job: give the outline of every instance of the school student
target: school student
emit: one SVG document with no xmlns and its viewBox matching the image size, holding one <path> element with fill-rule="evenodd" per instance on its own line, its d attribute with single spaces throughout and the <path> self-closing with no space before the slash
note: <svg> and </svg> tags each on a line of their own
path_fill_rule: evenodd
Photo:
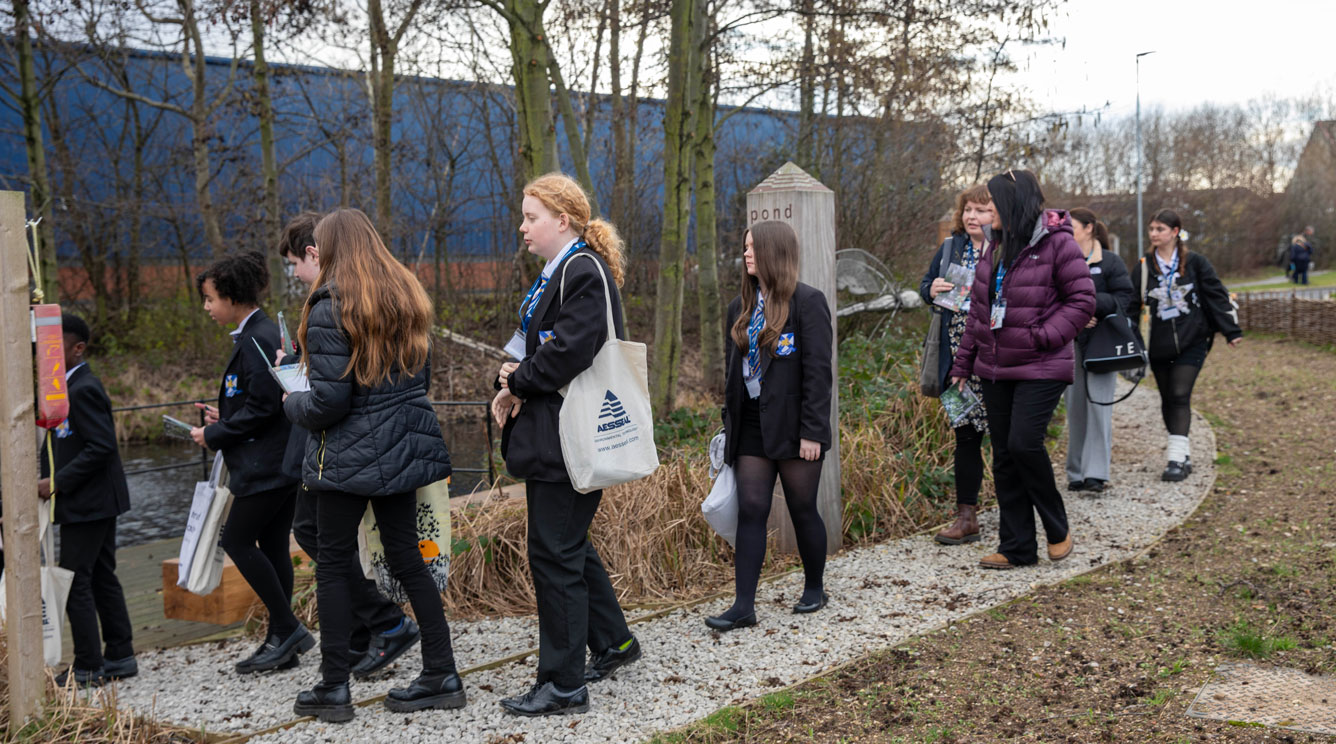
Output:
<svg viewBox="0 0 1336 744">
<path fill-rule="evenodd" d="M 587 711 L 590 703 L 586 682 L 600 681 L 642 656 L 640 645 L 628 627 L 608 575 L 587 534 L 602 497 L 602 490 L 581 494 L 572 488 L 561 451 L 558 424 L 562 388 L 591 365 L 607 334 L 606 303 L 610 296 L 617 337 L 624 338 L 619 290 L 624 278 L 623 242 L 612 224 L 591 217 L 589 201 L 578 183 L 563 174 L 553 172 L 525 185 L 520 231 L 530 252 L 544 259 L 547 265 L 519 307 L 520 327 L 507 350 L 521 362 L 503 364 L 497 381 L 502 388 L 493 401 L 493 415 L 503 427 L 502 452 L 511 475 L 525 479 L 528 522 L 528 554 L 537 600 L 540 648 L 536 682 L 528 692 L 500 701 L 507 713 L 529 717 Z M 586 645 L 592 654 L 586 666 Z"/>
<path fill-rule="evenodd" d="M 823 581 L 827 545 L 826 527 L 816 505 L 823 458 L 831 443 L 830 410 L 832 396 L 833 330 L 828 303 L 822 291 L 798 281 L 798 246 L 796 234 L 786 222 L 770 221 L 755 223 L 745 235 L 741 294 L 729 304 L 724 417 L 726 462 L 732 465 L 736 479 L 739 506 L 735 558 L 735 601 L 727 611 L 704 621 L 712 629 L 724 631 L 756 625 L 755 594 L 766 549 L 766 528 L 776 476 L 782 483 L 804 570 L 804 590 L 792 610 L 796 615 L 817 612 L 828 603 Z"/>
<path fill-rule="evenodd" d="M 285 397 L 284 410 L 291 421 L 311 432 L 302 463 L 302 483 L 316 495 L 318 552 L 316 570 L 322 653 L 321 682 L 297 696 L 293 712 L 331 722 L 347 722 L 355 716 L 349 688 L 353 582 L 364 579 L 355 563 L 358 526 L 370 506 L 380 531 L 391 573 L 404 586 L 421 630 L 423 670 L 408 687 L 390 689 L 384 703 L 390 711 L 463 707 L 467 699 L 456 666 L 441 598 L 418 549 L 416 490 L 449 477 L 450 461 L 435 412 L 427 396 L 433 308 L 419 280 L 388 251 L 368 217 L 357 209 L 339 209 L 320 219 L 313 232 L 320 267 L 305 305 L 296 340 L 306 356 L 311 388 Z"/>
<path fill-rule="evenodd" d="M 68 313 L 61 315 L 69 406 L 68 418 L 53 431 L 54 474 L 44 446 L 41 453 L 43 477 L 37 485 L 41 499 L 55 498 L 55 523 L 60 525 L 59 566 L 74 573 L 66 606 L 74 649 L 73 665 L 56 677 L 57 685 L 64 686 L 71 677 L 81 687 L 137 675 L 138 669 L 132 643 L 132 628 L 121 585 L 116 575 L 116 518 L 130 509 L 127 485 L 118 448 L 110 399 L 84 358 L 91 336 L 87 323 L 78 317 Z"/>
<path fill-rule="evenodd" d="M 1168 433 L 1166 464 L 1160 480 L 1174 482 L 1185 480 L 1192 472 L 1190 453 L 1191 394 L 1198 375 L 1212 347 L 1216 332 L 1224 335 L 1230 348 L 1239 346 L 1243 337 L 1229 294 L 1209 261 L 1200 253 L 1189 251 L 1182 237 L 1182 220 L 1176 212 L 1163 208 L 1150 221 L 1148 230 L 1151 249 L 1132 270 L 1133 294 L 1129 314 L 1139 318 L 1143 304 L 1150 310 L 1149 338 L 1145 340 L 1161 401 L 1162 416 Z M 1147 277 L 1144 287 L 1142 280 L 1143 266 Z"/>
<path fill-rule="evenodd" d="M 203 299 L 205 311 L 221 326 L 237 326 L 230 334 L 234 343 L 224 371 L 217 408 L 205 407 L 207 426 L 191 429 L 197 444 L 222 452 L 234 500 L 220 538 L 222 547 L 268 610 L 269 626 L 264 641 L 252 655 L 235 664 L 237 673 L 246 674 L 296 666 L 298 655 L 314 647 L 314 639 L 291 611 L 293 575 L 289 544 L 295 499 L 296 480 L 282 471 L 282 458 L 289 434 L 289 424 L 281 409 L 281 389 L 267 368 L 280 342 L 277 326 L 258 306 L 259 296 L 267 286 L 269 277 L 264 255 L 255 250 L 220 258 L 197 277 L 197 287 Z"/>
<path fill-rule="evenodd" d="M 405 615 L 400 607 L 383 596 L 374 582 L 360 574 L 360 565 L 352 571 L 349 585 L 353 627 L 349 644 L 351 657 L 358 660 L 351 667 L 352 676 L 359 679 L 372 675 L 396 660 L 420 639 L 420 631 L 416 623 Z M 314 229 L 322 215 L 312 212 L 305 212 L 292 219 L 285 227 L 278 245 L 279 254 L 292 266 L 293 275 L 308 287 L 315 283 L 319 270 L 319 252 L 314 240 Z M 298 483 L 292 533 L 301 547 L 313 560 L 318 556 L 318 497 L 304 483 Z M 283 460 L 283 472 L 299 482 L 302 477 L 302 464 L 310 433 L 299 425 L 293 425 Z M 300 354 L 287 354 L 292 349 L 280 349 L 276 361 L 286 365 L 300 362 Z M 356 564 L 355 556 L 351 554 L 345 557 Z"/>
</svg>

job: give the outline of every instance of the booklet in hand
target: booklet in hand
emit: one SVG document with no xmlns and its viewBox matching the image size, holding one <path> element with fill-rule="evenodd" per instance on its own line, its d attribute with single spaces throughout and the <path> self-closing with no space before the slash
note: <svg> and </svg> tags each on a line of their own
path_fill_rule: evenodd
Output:
<svg viewBox="0 0 1336 744">
<path fill-rule="evenodd" d="M 934 304 L 955 312 L 960 312 L 969 296 L 972 287 L 973 273 L 970 269 L 959 264 L 950 264 L 945 274 L 942 278 L 953 285 L 953 289 L 938 294 L 933 300 Z"/>
<path fill-rule="evenodd" d="M 965 417 L 979 405 L 980 401 L 968 384 L 962 389 L 955 385 L 949 386 L 940 397 L 941 402 L 947 414 L 951 427 L 954 428 L 964 421 Z"/>
<path fill-rule="evenodd" d="M 164 434 L 169 437 L 193 442 L 191 432 L 194 427 L 169 415 L 163 415 L 162 420 L 164 428 Z"/>
<path fill-rule="evenodd" d="M 285 393 L 291 393 L 310 390 L 309 380 L 301 363 L 292 364 L 275 367 L 270 364 L 267 356 L 257 340 L 252 338 L 258 353 L 265 359 L 265 367 Z"/>
</svg>

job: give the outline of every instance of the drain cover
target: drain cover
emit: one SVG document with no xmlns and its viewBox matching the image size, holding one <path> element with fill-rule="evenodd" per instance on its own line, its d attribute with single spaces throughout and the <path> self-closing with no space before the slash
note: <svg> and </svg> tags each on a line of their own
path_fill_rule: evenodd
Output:
<svg viewBox="0 0 1336 744">
<path fill-rule="evenodd" d="M 1207 719 L 1258 723 L 1307 733 L 1336 734 L 1336 678 L 1309 675 L 1297 670 L 1236 663 L 1219 665 L 1216 674 L 1201 690 L 1187 712 L 1189 716 Z"/>
</svg>

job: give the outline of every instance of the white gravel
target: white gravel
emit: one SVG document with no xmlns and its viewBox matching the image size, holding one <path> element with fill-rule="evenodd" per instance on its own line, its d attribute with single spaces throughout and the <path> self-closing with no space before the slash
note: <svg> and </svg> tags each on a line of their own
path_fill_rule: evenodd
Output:
<svg viewBox="0 0 1336 744">
<path fill-rule="evenodd" d="M 875 649 L 884 648 L 1097 566 L 1131 556 L 1182 521 L 1197 507 L 1212 479 L 1215 438 L 1204 418 L 1195 416 L 1192 444 L 1195 475 L 1179 485 L 1159 482 L 1165 438 L 1155 391 L 1142 389 L 1116 407 L 1113 487 L 1098 498 L 1066 496 L 1076 551 L 1066 562 L 1003 572 L 977 569 L 977 559 L 995 550 L 997 512 L 982 515 L 984 543 L 944 548 L 924 535 L 848 551 L 829 561 L 825 578 L 832 604 L 821 612 L 799 618 L 788 611 L 801 590 L 801 573 L 762 585 L 758 598 L 759 627 L 719 635 L 704 627 L 703 619 L 728 607 L 727 599 L 712 602 L 632 626 L 644 649 L 644 659 L 591 688 L 591 711 L 585 715 L 521 720 L 501 713 L 499 698 L 526 690 L 533 678 L 536 657 L 465 676 L 470 703 L 462 710 L 395 714 L 377 704 L 358 708 L 356 720 L 347 724 L 304 723 L 251 740 L 257 742 L 632 742 L 705 716 L 723 706 L 772 692 Z M 249 642 L 230 641 L 140 654 L 141 676 L 117 684 L 117 704 L 157 718 L 219 732 L 254 733 L 291 720 L 294 695 L 318 681 L 318 650 L 306 656 L 298 670 L 239 678 L 231 666 L 250 651 Z M 462 670 L 536 647 L 536 622 L 532 617 L 451 623 L 456 655 Z M 414 649 L 377 680 L 354 684 L 354 697 L 368 698 L 411 679 L 419 669 L 420 657 Z M 1059 486 L 1066 485 L 1058 462 Z"/>
</svg>

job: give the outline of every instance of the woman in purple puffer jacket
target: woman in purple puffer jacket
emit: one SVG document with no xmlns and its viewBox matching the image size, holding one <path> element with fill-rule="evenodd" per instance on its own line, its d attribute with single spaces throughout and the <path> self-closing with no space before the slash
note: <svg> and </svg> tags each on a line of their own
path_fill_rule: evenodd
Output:
<svg viewBox="0 0 1336 744">
<path fill-rule="evenodd" d="M 967 328 L 951 371 L 953 385 L 976 374 L 981 380 L 993 446 L 993 473 L 1000 513 L 1000 543 L 997 553 L 980 560 L 983 568 L 1006 569 L 1038 562 L 1034 515 L 1037 510 L 1046 534 L 1050 561 L 1059 561 L 1070 555 L 1073 545 L 1062 497 L 1057 488 L 1044 437 L 1057 403 L 1074 378 L 1073 341 L 1094 314 L 1096 299 L 1093 283 L 1065 210 L 1043 210 L 1044 197 L 1033 172 L 1010 169 L 987 182 L 996 211 L 995 236 L 976 268 Z"/>
</svg>

